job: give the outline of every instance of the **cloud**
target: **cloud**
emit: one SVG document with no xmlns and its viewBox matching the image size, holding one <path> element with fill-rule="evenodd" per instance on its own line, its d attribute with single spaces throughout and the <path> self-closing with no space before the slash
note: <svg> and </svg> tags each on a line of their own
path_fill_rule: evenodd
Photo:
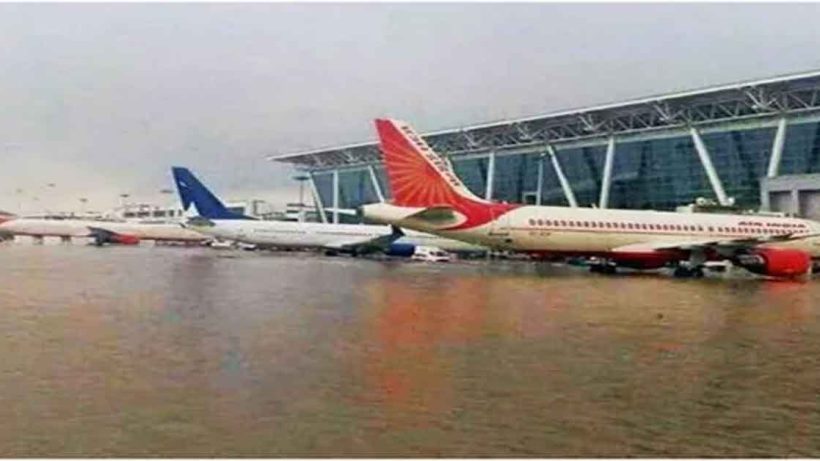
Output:
<svg viewBox="0 0 820 461">
<path fill-rule="evenodd" d="M 820 60 L 806 51 L 820 41 L 820 28 L 814 27 L 820 8 L 814 4 L 294 4 L 0 4 L 0 202 L 0 208 L 17 209 L 16 188 L 34 192 L 50 181 L 59 185 L 48 206 L 75 207 L 79 197 L 89 197 L 91 207 L 102 209 L 115 205 L 121 192 L 149 200 L 169 185 L 168 167 L 182 164 L 202 173 L 223 195 L 250 189 L 283 197 L 293 185 L 289 166 L 264 161 L 266 155 L 374 139 L 371 119 L 385 115 L 406 119 L 422 130 L 441 129 L 522 116 L 818 67 Z"/>
</svg>

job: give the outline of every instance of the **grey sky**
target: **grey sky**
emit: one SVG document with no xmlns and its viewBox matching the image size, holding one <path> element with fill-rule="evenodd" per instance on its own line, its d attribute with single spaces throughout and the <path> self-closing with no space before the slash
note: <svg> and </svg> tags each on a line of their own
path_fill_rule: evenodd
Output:
<svg viewBox="0 0 820 461">
<path fill-rule="evenodd" d="M 300 4 L 0 4 L 0 209 L 29 211 L 78 208 L 78 197 L 89 197 L 89 208 L 106 209 L 116 204 L 118 193 L 129 192 L 135 199 L 158 201 L 160 188 L 170 187 L 169 166 L 188 165 L 227 197 L 264 196 L 279 203 L 296 197 L 288 168 L 264 161 L 265 155 L 373 139 L 372 118 L 389 115 L 410 121 L 420 130 L 440 129 L 734 81 L 820 68 L 820 6 L 812 4 Z"/>
</svg>

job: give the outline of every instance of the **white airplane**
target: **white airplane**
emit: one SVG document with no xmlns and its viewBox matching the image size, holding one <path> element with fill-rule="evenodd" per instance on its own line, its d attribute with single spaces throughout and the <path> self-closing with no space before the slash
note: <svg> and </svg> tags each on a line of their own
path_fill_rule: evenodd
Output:
<svg viewBox="0 0 820 461">
<path fill-rule="evenodd" d="M 68 218 L 46 217 L 17 217 L 9 216 L 0 221 L 0 233 L 11 235 L 29 236 L 39 239 L 46 237 L 59 237 L 66 239 L 74 237 L 92 238 L 97 245 L 102 245 L 107 243 L 116 244 L 137 244 L 142 240 L 185 242 L 198 242 L 206 240 L 208 237 L 174 223 L 150 223 L 85 220 Z"/>
<path fill-rule="evenodd" d="M 435 246 L 450 251 L 482 251 L 487 249 L 476 245 L 416 232 L 405 232 L 395 227 L 380 225 L 335 224 L 257 220 L 231 211 L 186 168 L 173 166 L 172 172 L 183 207 L 186 212 L 193 203 L 198 216 L 189 220 L 184 226 L 217 238 L 252 244 L 282 248 L 319 248 L 331 252 L 342 252 L 354 254 L 381 252 L 394 256 L 411 256 L 417 246 Z"/>
<path fill-rule="evenodd" d="M 708 214 L 520 205 L 487 201 L 473 195 L 455 174 L 450 163 L 441 157 L 406 123 L 393 120 L 375 120 L 381 150 L 393 196 L 392 203 L 365 204 L 361 210 L 365 218 L 486 246 L 547 257 L 596 257 L 605 261 L 602 271 L 611 272 L 618 266 L 646 269 L 675 265 L 678 276 L 700 276 L 706 261 L 728 260 L 755 273 L 775 277 L 794 277 L 811 272 L 812 262 L 820 263 L 820 223 L 802 219 L 748 215 Z"/>
</svg>

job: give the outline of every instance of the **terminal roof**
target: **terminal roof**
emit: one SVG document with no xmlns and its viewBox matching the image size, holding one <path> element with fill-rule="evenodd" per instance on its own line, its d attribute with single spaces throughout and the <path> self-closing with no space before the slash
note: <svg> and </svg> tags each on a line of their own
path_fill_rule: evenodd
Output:
<svg viewBox="0 0 820 461">
<path fill-rule="evenodd" d="M 820 70 L 668 94 L 658 95 L 622 102 L 561 111 L 512 120 L 505 120 L 425 133 L 423 137 L 435 150 L 449 155 L 542 146 L 586 139 L 703 125 L 753 118 L 762 118 L 811 111 L 820 111 Z M 306 169 L 327 168 L 371 163 L 380 161 L 377 142 L 372 141 L 267 157 L 273 161 L 288 163 Z"/>
</svg>

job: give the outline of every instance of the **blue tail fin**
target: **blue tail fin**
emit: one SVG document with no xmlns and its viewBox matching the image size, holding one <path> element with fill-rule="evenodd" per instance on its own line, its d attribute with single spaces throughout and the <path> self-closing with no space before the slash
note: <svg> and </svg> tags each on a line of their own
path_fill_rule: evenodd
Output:
<svg viewBox="0 0 820 461">
<path fill-rule="evenodd" d="M 197 179 L 189 169 L 181 167 L 172 167 L 172 172 L 180 198 L 182 203 L 183 209 L 187 211 L 192 202 L 195 205 L 197 213 L 204 218 L 213 219 L 255 219 L 244 215 L 228 210 L 220 200 Z"/>
</svg>

